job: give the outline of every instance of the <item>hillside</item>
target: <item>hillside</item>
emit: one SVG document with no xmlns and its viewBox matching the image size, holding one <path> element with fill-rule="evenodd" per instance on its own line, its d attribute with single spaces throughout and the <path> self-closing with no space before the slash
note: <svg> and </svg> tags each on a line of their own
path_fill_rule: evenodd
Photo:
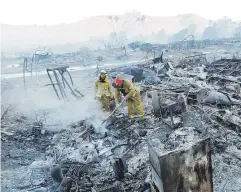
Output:
<svg viewBox="0 0 241 192">
<path fill-rule="evenodd" d="M 22 51 L 40 46 L 52 46 L 68 44 L 80 44 L 84 42 L 87 42 L 91 39 L 98 39 L 105 39 L 109 37 L 110 33 L 122 31 L 128 40 L 129 41 L 140 39 L 144 37 L 147 40 L 154 42 L 164 43 L 168 41 L 179 40 L 189 33 L 193 33 L 198 38 L 202 38 L 203 34 L 210 24 L 210 21 L 195 14 L 188 14 L 166 17 L 158 17 L 144 16 L 138 12 L 130 12 L 122 15 L 112 16 L 97 16 L 88 18 L 74 23 L 49 26 L 24 26 L 8 25 L 4 24 L 1 26 L 2 30 L 2 51 Z M 214 33 L 212 29 L 210 33 Z M 219 36 L 223 35 L 219 32 Z"/>
</svg>

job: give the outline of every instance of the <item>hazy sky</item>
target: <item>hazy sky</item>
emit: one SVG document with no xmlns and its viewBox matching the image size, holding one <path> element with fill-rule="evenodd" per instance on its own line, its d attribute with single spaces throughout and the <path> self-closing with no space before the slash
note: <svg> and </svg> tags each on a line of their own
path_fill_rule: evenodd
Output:
<svg viewBox="0 0 241 192">
<path fill-rule="evenodd" d="M 89 16 L 122 14 L 122 13 L 134 10 L 150 16 L 173 16 L 186 13 L 194 13 L 204 17 L 205 18 L 214 20 L 224 16 L 227 16 L 234 20 L 241 20 L 240 0 L 167 0 L 0 0 L 0 22 L 7 24 L 35 24 L 42 25 L 46 24 L 48 25 L 53 24 L 74 22 Z"/>
</svg>

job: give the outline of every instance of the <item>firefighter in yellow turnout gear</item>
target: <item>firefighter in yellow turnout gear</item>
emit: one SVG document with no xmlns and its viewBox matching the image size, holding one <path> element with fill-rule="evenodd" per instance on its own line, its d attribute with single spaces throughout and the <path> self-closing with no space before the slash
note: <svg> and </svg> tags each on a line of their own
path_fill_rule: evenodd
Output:
<svg viewBox="0 0 241 192">
<path fill-rule="evenodd" d="M 125 97 L 128 108 L 129 116 L 131 120 L 133 120 L 135 115 L 133 107 L 134 105 L 134 107 L 140 116 L 141 119 L 144 120 L 144 113 L 142 104 L 141 100 L 140 91 L 137 87 L 135 87 L 131 81 L 119 78 L 116 78 L 112 84 L 115 89 L 114 96 L 116 104 L 119 104 L 119 97 L 121 92 Z"/>
<path fill-rule="evenodd" d="M 108 79 L 107 74 L 105 70 L 101 70 L 99 78 L 95 83 L 95 98 L 100 101 L 100 102 L 104 107 L 106 112 L 110 112 L 110 104 L 111 100 L 113 97 L 111 87 L 111 85 Z"/>
</svg>

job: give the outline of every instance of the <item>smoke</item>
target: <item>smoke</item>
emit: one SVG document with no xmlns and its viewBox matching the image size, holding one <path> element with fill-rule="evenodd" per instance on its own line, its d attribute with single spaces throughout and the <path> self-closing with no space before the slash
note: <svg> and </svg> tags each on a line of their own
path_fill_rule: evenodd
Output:
<svg viewBox="0 0 241 192">
<path fill-rule="evenodd" d="M 105 128 L 106 123 L 103 123 L 104 120 L 108 117 L 107 114 L 101 113 L 103 114 L 100 114 L 94 115 L 87 120 L 94 128 L 94 131 L 97 133 L 99 133 L 103 135 L 107 132 L 109 131 Z"/>
<path fill-rule="evenodd" d="M 100 105 L 93 97 L 92 93 L 87 94 L 82 98 L 78 101 L 73 95 L 68 95 L 68 100 L 58 100 L 58 99 L 52 87 L 38 87 L 28 88 L 26 94 L 22 87 L 21 87 L 6 91 L 2 94 L 2 100 L 5 105 L 9 105 L 14 106 L 15 111 L 21 114 L 30 119 L 42 120 L 44 124 L 50 125 L 61 125 L 57 127 L 55 126 L 55 129 L 67 128 L 71 123 L 86 119 L 91 124 L 94 126 L 96 132 L 100 132 L 102 133 L 106 132 L 104 125 L 100 126 L 102 122 L 108 115 L 101 111 Z"/>
</svg>

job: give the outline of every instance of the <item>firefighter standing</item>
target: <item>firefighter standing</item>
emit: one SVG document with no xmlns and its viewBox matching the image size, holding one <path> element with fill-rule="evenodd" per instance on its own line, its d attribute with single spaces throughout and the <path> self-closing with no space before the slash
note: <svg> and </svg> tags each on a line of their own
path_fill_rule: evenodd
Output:
<svg viewBox="0 0 241 192">
<path fill-rule="evenodd" d="M 134 107 L 140 116 L 140 118 L 144 120 L 144 113 L 142 104 L 141 100 L 140 91 L 137 87 L 135 87 L 131 81 L 120 78 L 117 78 L 113 81 L 112 86 L 115 88 L 114 97 L 116 104 L 116 105 L 119 104 L 119 97 L 121 92 L 125 97 L 128 108 L 129 116 L 131 120 L 133 120 L 135 115 L 134 113 L 133 104 L 134 106 Z"/>
<path fill-rule="evenodd" d="M 104 107 L 106 112 L 110 112 L 110 103 L 113 96 L 112 97 L 112 92 L 110 83 L 108 79 L 107 74 L 105 70 L 101 70 L 100 73 L 99 78 L 95 83 L 95 98 L 101 102 L 101 103 Z"/>
</svg>

